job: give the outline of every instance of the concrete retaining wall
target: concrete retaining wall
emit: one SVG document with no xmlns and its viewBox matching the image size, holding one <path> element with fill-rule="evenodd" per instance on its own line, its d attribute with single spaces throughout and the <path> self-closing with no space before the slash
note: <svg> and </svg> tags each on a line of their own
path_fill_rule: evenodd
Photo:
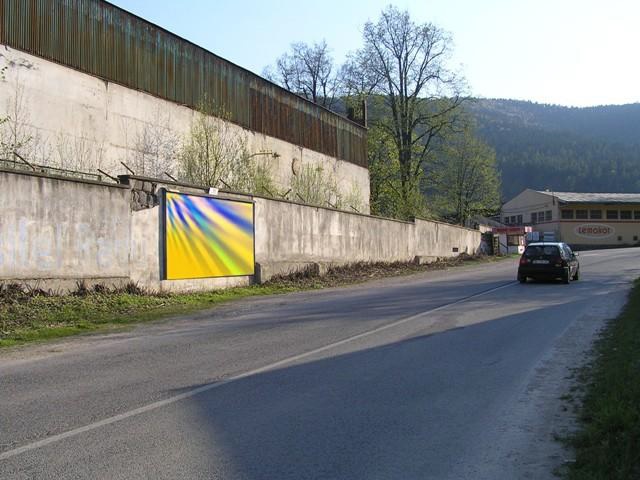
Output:
<svg viewBox="0 0 640 480">
<path fill-rule="evenodd" d="M 157 195 L 162 183 L 133 177 L 127 186 L 64 179 L 27 172 L 0 170 L 0 281 L 39 282 L 42 288 L 66 289 L 75 287 L 76 281 L 112 284 L 131 280 L 149 289 L 167 291 L 207 290 L 248 284 L 312 265 L 320 271 L 328 265 L 368 261 L 428 261 L 436 257 L 449 257 L 464 253 L 475 254 L 481 243 L 480 231 L 424 220 L 404 222 L 288 202 L 255 197 L 255 247 L 257 274 L 255 278 L 249 276 L 228 278 L 170 281 L 160 280 L 160 221 L 161 211 L 157 203 Z M 201 189 L 174 185 L 172 189 L 202 193 Z M 139 201 L 143 190 L 145 202 Z"/>
<path fill-rule="evenodd" d="M 7 67 L 0 79 L 0 119 L 7 115 L 18 119 L 20 137 L 31 138 L 20 150 L 31 162 L 71 169 L 95 172 L 96 167 L 115 175 L 128 173 L 119 162 L 135 167 L 144 153 L 149 158 L 150 152 L 175 148 L 189 130 L 194 116 L 193 109 L 106 81 L 0 44 L 0 69 Z M 250 131 L 229 122 L 229 130 L 245 137 L 250 152 L 268 151 L 276 153 L 279 157 L 259 156 L 259 160 L 269 162 L 274 179 L 285 192 L 290 187 L 294 168 L 318 166 L 338 181 L 338 188 L 343 195 L 359 196 L 358 210 L 369 213 L 369 169 L 275 138 Z M 139 175 L 161 175 L 163 170 L 175 171 L 175 165 L 158 165 L 155 172 L 136 170 Z M 0 137 L 9 133 L 7 124 L 0 128 Z"/>
<path fill-rule="evenodd" d="M 92 282 L 120 283 L 129 279 L 130 225 L 130 190 L 120 186 L 66 180 L 32 174 L 24 174 L 0 170 L 0 281 L 19 281 L 29 283 L 46 280 L 47 288 L 61 289 L 74 288 L 77 280 L 83 279 Z"/>
<path fill-rule="evenodd" d="M 291 271 L 310 262 L 341 264 L 363 261 L 372 262 L 412 261 L 419 257 L 418 261 L 428 261 L 435 257 L 451 257 L 462 253 L 475 254 L 480 246 L 481 235 L 479 231 L 436 222 L 417 219 L 411 223 L 285 202 L 256 198 L 256 261 L 261 265 L 262 281 L 274 275 Z"/>
</svg>

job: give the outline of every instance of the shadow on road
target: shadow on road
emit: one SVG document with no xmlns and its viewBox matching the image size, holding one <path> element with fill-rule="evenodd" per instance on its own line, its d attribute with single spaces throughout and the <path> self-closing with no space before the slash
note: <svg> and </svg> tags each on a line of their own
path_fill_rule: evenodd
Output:
<svg viewBox="0 0 640 480">
<path fill-rule="evenodd" d="M 450 478 L 451 472 L 474 467 L 458 465 L 460 457 L 468 461 L 480 452 L 487 452 L 487 442 L 501 442 L 500 422 L 502 406 L 521 393 L 527 380 L 521 373 L 533 370 L 541 353 L 567 328 L 572 310 L 580 307 L 581 298 L 568 300 L 561 285 L 552 295 L 559 304 L 433 335 L 425 335 L 382 346 L 326 358 L 320 358 L 241 379 L 189 399 L 187 409 L 193 409 L 193 421 L 210 433 L 211 440 L 224 454 L 210 460 L 219 467 L 222 461 L 237 479 L 269 479 L 338 478 L 342 479 L 405 478 Z M 480 464 L 488 458 L 475 458 Z"/>
</svg>

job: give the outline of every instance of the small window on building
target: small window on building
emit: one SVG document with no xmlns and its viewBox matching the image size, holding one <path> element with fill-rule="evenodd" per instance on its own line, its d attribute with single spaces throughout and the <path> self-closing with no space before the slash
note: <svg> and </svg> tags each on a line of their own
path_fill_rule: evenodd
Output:
<svg viewBox="0 0 640 480">
<path fill-rule="evenodd" d="M 607 210 L 606 213 L 606 218 L 610 220 L 613 219 L 618 219 L 618 210 Z"/>
<path fill-rule="evenodd" d="M 538 212 L 538 222 L 540 223 L 544 222 L 544 217 L 545 219 L 544 212 Z"/>
<path fill-rule="evenodd" d="M 517 221 L 518 225 L 522 225 L 523 221 L 523 215 L 518 215 L 517 217 Z"/>
<path fill-rule="evenodd" d="M 618 241 L 622 241 L 623 239 L 623 237 L 621 236 L 619 236 L 617 237 Z"/>
<path fill-rule="evenodd" d="M 552 219 L 552 211 L 550 210 L 546 211 L 545 212 L 545 221 L 550 222 Z"/>
<path fill-rule="evenodd" d="M 575 211 L 576 219 L 588 219 L 588 210 L 584 209 L 578 209 Z"/>
<path fill-rule="evenodd" d="M 515 224 L 516 222 L 516 216 L 511 216 L 510 218 L 510 222 L 511 224 Z"/>
<path fill-rule="evenodd" d="M 637 211 L 634 211 L 634 219 L 636 219 L 636 220 L 640 219 L 640 212 L 639 210 L 635 210 Z"/>
<path fill-rule="evenodd" d="M 636 234 L 634 237 L 633 235 L 633 240 L 636 241 L 638 241 L 638 237 Z"/>
<path fill-rule="evenodd" d="M 531 213 L 531 222 L 532 224 L 536 224 L 537 222 L 537 214 L 538 213 L 535 212 Z"/>
<path fill-rule="evenodd" d="M 590 218 L 593 219 L 602 219 L 602 210 L 590 210 Z"/>
<path fill-rule="evenodd" d="M 564 209 L 562 210 L 561 211 L 561 218 L 564 219 L 572 219 L 574 218 L 574 214 L 573 210 L 568 209 Z"/>
<path fill-rule="evenodd" d="M 627 220 L 632 218 L 632 211 L 630 210 L 621 210 L 620 213 L 620 219 L 622 219 Z"/>
<path fill-rule="evenodd" d="M 504 217 L 504 222 L 505 224 L 509 224 L 509 217 L 507 216 Z"/>
</svg>

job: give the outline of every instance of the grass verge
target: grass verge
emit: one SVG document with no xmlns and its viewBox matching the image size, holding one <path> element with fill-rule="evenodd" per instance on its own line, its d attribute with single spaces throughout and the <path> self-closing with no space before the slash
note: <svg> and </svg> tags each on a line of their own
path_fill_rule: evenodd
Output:
<svg viewBox="0 0 640 480">
<path fill-rule="evenodd" d="M 568 439 L 576 454 L 576 460 L 567 466 L 565 477 L 572 480 L 615 480 L 640 479 L 640 279 L 635 282 L 626 306 L 620 316 L 609 324 L 596 344 L 594 361 L 581 372 L 581 380 L 585 389 L 582 406 L 579 412 L 580 430 Z"/>
<path fill-rule="evenodd" d="M 111 329 L 129 324 L 153 320 L 176 315 L 185 314 L 209 308 L 221 303 L 250 296 L 283 293 L 294 291 L 290 287 L 283 285 L 241 287 L 225 290 L 198 293 L 180 294 L 165 294 L 136 291 L 137 287 L 130 285 L 124 291 L 117 289 L 91 291 L 81 294 L 60 295 L 39 291 L 34 292 L 25 290 L 16 294 L 15 288 L 10 300 L 0 300 L 0 348 L 33 341 L 52 339 L 99 330 Z"/>
<path fill-rule="evenodd" d="M 115 329 L 130 324 L 190 313 L 214 307 L 222 303 L 251 296 L 276 294 L 354 284 L 378 278 L 405 275 L 432 270 L 497 261 L 501 257 L 458 257 L 426 265 L 417 265 L 410 263 L 359 263 L 331 268 L 322 276 L 315 275 L 310 271 L 302 271 L 289 275 L 277 277 L 264 284 L 198 293 L 175 294 L 147 292 L 132 284 L 125 287 L 108 289 L 103 287 L 89 290 L 80 284 L 74 293 L 62 295 L 37 289 L 29 289 L 16 285 L 0 285 L 0 348 L 30 342 L 57 338 L 99 330 Z"/>
</svg>

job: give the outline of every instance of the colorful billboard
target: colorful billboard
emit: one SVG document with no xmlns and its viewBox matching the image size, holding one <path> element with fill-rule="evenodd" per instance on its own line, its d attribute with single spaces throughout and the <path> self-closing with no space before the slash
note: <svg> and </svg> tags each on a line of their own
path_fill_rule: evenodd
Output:
<svg viewBox="0 0 640 480">
<path fill-rule="evenodd" d="M 170 280 L 253 275 L 255 266 L 254 251 L 254 207 L 253 203 L 165 191 L 164 200 L 164 278 Z"/>
</svg>

